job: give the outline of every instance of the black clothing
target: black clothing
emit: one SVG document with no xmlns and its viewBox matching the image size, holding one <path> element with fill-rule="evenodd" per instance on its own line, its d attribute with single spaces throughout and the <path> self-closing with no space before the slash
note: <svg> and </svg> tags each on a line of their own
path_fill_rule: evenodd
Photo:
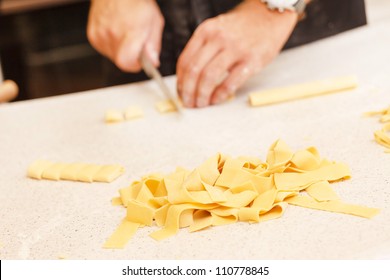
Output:
<svg viewBox="0 0 390 280">
<path fill-rule="evenodd" d="M 233 8 L 241 2 L 240 0 L 157 0 L 165 19 L 165 27 L 163 37 L 161 60 L 161 68 L 160 70 L 163 75 L 170 75 L 175 73 L 177 59 L 197 26 L 205 20 L 226 12 Z M 290 48 L 304 44 L 342 32 L 366 24 L 366 18 L 364 0 L 314 0 L 307 6 L 305 18 L 297 24 L 284 49 Z M 123 73 L 114 66 L 111 62 L 107 62 L 106 69 L 108 76 L 108 81 L 107 85 L 111 85 L 136 81 L 146 79 L 144 73 L 136 74 Z"/>
</svg>

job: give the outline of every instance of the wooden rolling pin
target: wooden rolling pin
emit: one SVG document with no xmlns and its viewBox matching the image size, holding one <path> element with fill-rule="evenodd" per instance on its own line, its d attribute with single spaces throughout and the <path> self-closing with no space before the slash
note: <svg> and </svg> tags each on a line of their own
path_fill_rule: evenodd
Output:
<svg viewBox="0 0 390 280">
<path fill-rule="evenodd" d="M 19 89 L 18 88 L 17 84 L 13 81 L 11 80 L 7 80 L 0 84 L 0 103 L 7 102 L 13 100 L 18 94 Z"/>
</svg>

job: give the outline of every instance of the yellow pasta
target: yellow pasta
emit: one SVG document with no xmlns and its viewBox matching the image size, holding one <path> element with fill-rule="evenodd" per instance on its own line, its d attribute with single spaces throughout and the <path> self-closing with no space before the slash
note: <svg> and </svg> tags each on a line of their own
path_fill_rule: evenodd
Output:
<svg viewBox="0 0 390 280">
<path fill-rule="evenodd" d="M 115 123 L 132 120 L 136 119 L 141 118 L 144 116 L 143 110 L 140 108 L 135 106 L 131 106 L 124 110 L 125 111 L 119 110 L 108 110 L 105 115 L 105 119 L 106 123 Z"/>
<path fill-rule="evenodd" d="M 338 200 L 339 198 L 335 192 L 330 186 L 329 182 L 327 181 L 320 181 L 315 183 L 314 183 L 305 189 L 308 194 L 313 198 L 319 202 L 326 201 Z"/>
<path fill-rule="evenodd" d="M 283 141 L 276 141 L 271 147 L 268 153 L 266 163 L 257 158 L 249 157 L 232 158 L 226 155 L 218 154 L 210 158 L 198 167 L 191 171 L 179 167 L 173 172 L 167 175 L 153 174 L 143 177 L 138 181 L 133 182 L 130 186 L 119 190 L 120 196 L 112 200 L 113 205 L 121 205 L 127 208 L 127 213 L 126 217 L 105 244 L 103 248 L 123 248 L 140 226 L 151 226 L 156 225 L 161 228 L 149 235 L 156 240 L 162 240 L 176 234 L 180 228 L 188 228 L 189 232 L 203 230 L 213 226 L 218 226 L 234 223 L 239 221 L 253 223 L 263 222 L 281 217 L 287 208 L 288 204 L 315 209 L 349 214 L 369 218 L 377 214 L 379 210 L 372 208 L 343 203 L 330 186 L 331 182 L 350 178 L 350 170 L 345 164 L 332 162 L 325 159 L 321 159 L 317 150 L 313 146 L 294 153 Z M 303 192 L 309 195 L 303 196 Z"/>
<path fill-rule="evenodd" d="M 33 164 L 32 163 L 28 169 L 28 177 L 38 179 L 42 179 L 42 175 L 44 171 L 52 165 L 53 165 L 53 163 L 49 161 L 41 160 L 37 160 L 39 161 L 35 161 Z"/>
<path fill-rule="evenodd" d="M 176 112 L 177 110 L 177 109 L 174 103 L 170 100 L 164 100 L 157 103 L 156 104 L 156 108 L 158 112 L 163 113 Z"/>
<path fill-rule="evenodd" d="M 348 90 L 354 89 L 357 85 L 357 78 L 354 76 L 344 76 L 335 78 L 312 82 L 296 85 L 286 87 L 267 90 L 252 93 L 249 95 L 249 99 L 252 106 L 258 106 L 289 101 L 321 95 L 333 93 Z"/>
<path fill-rule="evenodd" d="M 118 110 L 114 110 L 110 109 L 112 110 L 108 110 L 105 115 L 105 121 L 108 123 L 116 123 L 124 121 L 124 116 L 122 112 Z"/>
<path fill-rule="evenodd" d="M 371 116 L 380 115 L 380 122 L 384 124 L 382 128 L 382 129 L 375 131 L 374 134 L 375 141 L 386 148 L 385 153 L 390 153 L 390 133 L 389 135 L 390 129 L 390 107 L 387 107 L 389 108 L 380 111 L 376 111 L 365 113 L 366 116 Z"/>
<path fill-rule="evenodd" d="M 87 182 L 106 182 L 108 183 L 113 181 L 124 173 L 124 169 L 121 165 L 100 165 L 80 163 L 54 163 L 49 161 L 39 160 L 31 164 L 28 169 L 27 176 L 31 178 L 41 180 L 41 179 L 54 180 L 63 180 Z"/>
<path fill-rule="evenodd" d="M 65 169 L 66 165 L 67 164 L 61 163 L 55 163 L 51 165 L 44 170 L 43 170 L 42 174 L 42 178 L 44 179 L 51 180 L 56 180 L 56 181 L 60 180 L 62 170 Z"/>
<path fill-rule="evenodd" d="M 133 106 L 129 107 L 125 110 L 124 116 L 126 120 L 131 120 L 139 118 L 142 118 L 144 115 L 143 110 L 141 108 Z"/>
<path fill-rule="evenodd" d="M 366 218 L 371 218 L 378 214 L 379 210 L 374 208 L 370 208 L 362 206 L 344 203 L 338 200 L 330 201 L 319 202 L 312 198 L 305 196 L 297 196 L 291 197 L 286 199 L 286 202 L 290 204 L 304 207 L 309 208 L 327 211 L 347 214 L 354 215 Z"/>
</svg>

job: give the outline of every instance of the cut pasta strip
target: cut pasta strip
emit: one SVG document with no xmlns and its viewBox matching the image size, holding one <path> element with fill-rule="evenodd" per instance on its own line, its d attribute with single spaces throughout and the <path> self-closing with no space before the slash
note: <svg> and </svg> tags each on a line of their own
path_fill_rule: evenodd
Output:
<svg viewBox="0 0 390 280">
<path fill-rule="evenodd" d="M 164 100 L 156 103 L 156 108 L 158 112 L 164 114 L 164 113 L 175 112 L 177 111 L 177 109 L 174 103 L 170 100 Z"/>
<path fill-rule="evenodd" d="M 374 208 L 370 208 L 362 206 L 344 203 L 338 200 L 319 202 L 312 198 L 305 196 L 295 196 L 286 199 L 286 202 L 293 205 L 309 208 L 333 212 L 348 214 L 362 217 L 367 218 L 371 218 L 379 213 L 379 209 Z"/>
<path fill-rule="evenodd" d="M 77 181 L 77 176 L 80 171 L 86 167 L 87 167 L 87 164 L 81 163 L 72 163 L 74 164 L 69 164 L 62 170 L 61 174 L 60 179 L 63 180 Z"/>
<path fill-rule="evenodd" d="M 51 165 L 43 171 L 42 176 L 43 179 L 59 181 L 61 177 L 61 173 L 62 171 L 66 166 L 66 164 L 62 163 L 55 163 Z"/>
<path fill-rule="evenodd" d="M 132 106 L 130 106 L 125 110 L 124 115 L 125 120 L 133 120 L 138 118 L 142 118 L 144 115 L 144 113 L 142 109 L 138 107 Z"/>
<path fill-rule="evenodd" d="M 253 106 L 260 106 L 289 101 L 316 96 L 344 91 L 353 89 L 357 87 L 357 78 L 354 76 L 344 76 L 340 77 L 317 81 L 301 84 L 280 88 L 266 90 L 249 94 L 250 104 Z"/>
<path fill-rule="evenodd" d="M 134 120 L 139 118 L 143 118 L 144 114 L 143 110 L 139 107 L 133 106 L 129 106 L 126 110 L 122 111 L 123 110 L 113 110 L 113 109 L 106 111 L 105 118 L 105 122 L 108 123 L 116 123 L 126 121 Z"/>
<path fill-rule="evenodd" d="M 105 115 L 105 121 L 108 123 L 116 123 L 124 121 L 124 116 L 122 111 L 110 109 L 110 110 L 107 111 Z"/>
<path fill-rule="evenodd" d="M 333 164 L 327 165 L 319 168 L 315 170 L 309 171 L 305 173 L 294 173 L 290 172 L 286 173 L 275 173 L 274 178 L 275 184 L 277 189 L 281 191 L 288 191 L 301 190 L 307 188 L 307 186 L 317 181 L 325 181 L 323 180 L 332 181 L 336 181 L 342 179 L 346 179 L 350 178 L 350 171 L 348 166 L 342 163 L 335 163 Z"/>
<path fill-rule="evenodd" d="M 137 227 L 157 225 L 160 229 L 151 233 L 151 237 L 159 241 L 173 236 L 182 228 L 188 227 L 189 232 L 199 231 L 210 227 L 224 225 L 242 221 L 253 223 L 263 222 L 281 217 L 289 204 L 322 210 L 344 213 L 370 218 L 378 213 L 377 209 L 348 204 L 341 202 L 336 194 L 331 188 L 329 182 L 350 178 L 350 170 L 345 164 L 332 162 L 325 159 L 321 159 L 317 150 L 313 146 L 295 153 L 282 141 L 276 141 L 269 150 L 266 163 L 250 157 L 240 157 L 235 159 L 225 155 L 218 154 L 208 159 L 202 164 L 191 172 L 182 168 L 178 168 L 170 174 L 165 175 L 157 174 L 142 177 L 140 181 L 135 181 L 128 187 L 119 190 L 120 197 L 113 198 L 113 204 L 127 206 L 127 215 L 125 220 L 109 240 L 113 246 L 121 247 Z M 302 197 L 298 195 L 304 190 L 311 196 Z"/>
<path fill-rule="evenodd" d="M 390 129 L 390 107 L 388 108 L 380 111 L 376 111 L 365 113 L 366 116 L 370 116 L 381 115 L 380 118 L 380 122 L 384 123 L 382 129 L 375 131 L 374 134 L 375 141 L 386 148 L 385 153 L 390 153 L 390 133 L 389 135 Z"/>
<path fill-rule="evenodd" d="M 42 177 L 43 172 L 50 167 L 53 163 L 49 161 L 43 160 L 38 160 L 31 164 L 30 166 L 27 173 L 28 177 L 40 180 Z"/>
<path fill-rule="evenodd" d="M 110 237 L 105 243 L 102 248 L 111 249 L 121 249 L 125 247 L 125 246 L 132 237 L 136 232 L 140 225 L 140 224 L 128 221 L 127 219 L 123 219 L 123 220 L 117 229 Z"/>
<path fill-rule="evenodd" d="M 389 149 L 390 149 L 390 134 L 388 133 L 390 130 L 390 122 L 386 124 L 385 124 L 381 130 L 378 130 L 374 132 L 374 135 L 376 142 L 385 147 Z"/>
<path fill-rule="evenodd" d="M 320 181 L 311 185 L 305 189 L 308 194 L 313 198 L 319 202 L 326 201 L 338 200 L 339 198 L 335 192 L 330 186 L 329 182 L 327 181 Z"/>
<path fill-rule="evenodd" d="M 99 170 L 97 173 L 95 173 L 92 179 L 95 182 L 111 182 L 113 181 L 121 175 L 123 174 L 124 170 L 124 168 L 122 166 L 118 165 L 103 165 Z"/>
<path fill-rule="evenodd" d="M 109 183 L 113 181 L 117 178 L 124 173 L 124 168 L 119 165 L 100 165 L 80 163 L 54 163 L 49 161 L 39 160 L 31 164 L 28 169 L 27 176 L 31 178 L 41 180 L 41 179 L 54 180 L 63 180 L 87 182 L 105 182 Z"/>
</svg>

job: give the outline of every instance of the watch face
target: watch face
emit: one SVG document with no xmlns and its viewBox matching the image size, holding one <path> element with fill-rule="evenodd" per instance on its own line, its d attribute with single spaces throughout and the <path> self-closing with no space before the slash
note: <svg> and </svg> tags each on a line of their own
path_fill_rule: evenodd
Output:
<svg viewBox="0 0 390 280">
<path fill-rule="evenodd" d="M 291 8 L 299 1 L 297 0 L 269 0 L 267 1 L 268 5 L 269 5 L 274 8 Z"/>
</svg>

